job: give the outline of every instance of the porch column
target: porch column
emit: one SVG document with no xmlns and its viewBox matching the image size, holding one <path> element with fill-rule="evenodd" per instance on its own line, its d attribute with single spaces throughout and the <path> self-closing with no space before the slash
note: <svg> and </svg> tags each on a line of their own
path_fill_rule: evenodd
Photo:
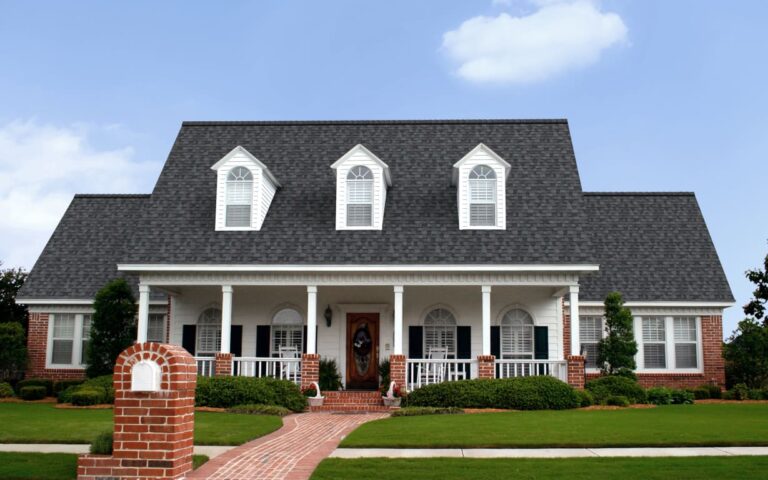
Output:
<svg viewBox="0 0 768 480">
<path fill-rule="evenodd" d="M 138 320 L 137 343 L 141 344 L 147 342 L 149 307 L 149 301 L 150 289 L 149 285 L 141 284 L 139 286 L 139 299 Z"/>
<path fill-rule="evenodd" d="M 231 335 L 232 313 L 232 307 L 233 287 L 230 285 L 224 285 L 222 288 L 222 307 L 221 330 L 221 346 L 220 353 L 230 353 L 231 349 Z"/>
<path fill-rule="evenodd" d="M 491 286 L 487 285 L 482 286 L 482 355 L 485 356 L 491 355 Z"/>
<path fill-rule="evenodd" d="M 316 339 L 317 321 L 316 316 L 317 294 L 317 286 L 307 286 L 307 354 L 316 354 Z"/>
<path fill-rule="evenodd" d="M 570 351 L 572 355 L 576 356 L 580 355 L 579 311 L 579 300 L 578 295 L 580 286 L 576 285 L 570 287 L 569 291 L 570 323 L 570 329 L 571 337 L 570 339 L 571 347 Z"/>
<path fill-rule="evenodd" d="M 404 286 L 394 286 L 394 348 L 393 355 L 403 355 L 403 296 Z"/>
</svg>

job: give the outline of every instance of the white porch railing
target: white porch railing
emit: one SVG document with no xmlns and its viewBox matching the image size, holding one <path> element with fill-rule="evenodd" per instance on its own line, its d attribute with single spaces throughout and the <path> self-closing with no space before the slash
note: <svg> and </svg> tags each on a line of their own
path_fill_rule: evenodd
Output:
<svg viewBox="0 0 768 480">
<path fill-rule="evenodd" d="M 567 362 L 563 361 L 547 360 L 541 360 L 497 359 L 495 362 L 495 378 L 508 378 L 532 376 L 550 375 L 567 383 Z"/>
<path fill-rule="evenodd" d="M 406 391 L 412 391 L 423 386 L 448 381 L 453 381 L 474 378 L 477 376 L 477 361 L 470 359 L 409 359 L 406 360 Z"/>
<path fill-rule="evenodd" d="M 301 358 L 255 357 L 234 357 L 232 373 L 236 376 L 263 377 L 272 377 L 291 381 L 300 385 L 301 375 Z"/>
<path fill-rule="evenodd" d="M 214 357 L 194 357 L 197 365 L 197 371 L 198 375 L 203 376 L 213 376 L 215 372 L 215 361 Z"/>
</svg>

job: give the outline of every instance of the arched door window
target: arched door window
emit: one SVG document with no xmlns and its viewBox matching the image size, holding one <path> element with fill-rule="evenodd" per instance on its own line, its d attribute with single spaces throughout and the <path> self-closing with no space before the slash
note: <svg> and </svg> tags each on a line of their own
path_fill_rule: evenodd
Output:
<svg viewBox="0 0 768 480">
<path fill-rule="evenodd" d="M 221 350 L 221 310 L 215 307 L 211 307 L 203 311 L 200 315 L 197 322 L 197 355 L 202 356 L 213 356 Z"/>
<path fill-rule="evenodd" d="M 501 323 L 501 350 L 502 358 L 511 359 L 533 359 L 533 352 L 534 324 L 533 319 L 529 313 L 521 309 L 510 309 L 503 317 Z"/>
<path fill-rule="evenodd" d="M 435 308 L 426 315 L 424 322 L 424 354 L 429 358 L 433 348 L 444 348 L 448 356 L 455 358 L 456 352 L 456 339 L 457 323 L 453 314 L 448 310 L 444 308 Z"/>
</svg>

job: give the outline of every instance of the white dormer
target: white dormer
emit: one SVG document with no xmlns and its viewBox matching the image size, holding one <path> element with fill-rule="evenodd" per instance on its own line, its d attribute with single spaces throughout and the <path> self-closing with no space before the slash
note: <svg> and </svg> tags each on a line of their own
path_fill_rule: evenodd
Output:
<svg viewBox="0 0 768 480">
<path fill-rule="evenodd" d="M 217 174 L 217 191 L 215 229 L 219 231 L 229 231 L 260 230 L 265 219 L 276 190 L 281 186 L 266 166 L 243 147 L 239 145 L 211 167 Z"/>
<path fill-rule="evenodd" d="M 457 193 L 459 224 L 459 229 L 506 229 L 506 194 L 505 189 L 506 179 L 510 171 L 510 164 L 503 159 L 484 144 L 480 144 L 453 165 L 453 184 L 457 186 Z"/>
<path fill-rule="evenodd" d="M 336 230 L 382 230 L 387 187 L 391 185 L 391 181 L 389 168 L 384 162 L 362 145 L 358 144 L 330 166 L 336 171 Z"/>
</svg>

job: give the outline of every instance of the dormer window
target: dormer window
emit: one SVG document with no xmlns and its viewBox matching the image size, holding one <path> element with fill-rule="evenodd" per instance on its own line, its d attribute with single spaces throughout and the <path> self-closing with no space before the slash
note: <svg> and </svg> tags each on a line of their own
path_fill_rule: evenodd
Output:
<svg viewBox="0 0 768 480">
<path fill-rule="evenodd" d="M 478 165 L 471 170 L 469 176 L 469 192 L 470 226 L 496 226 L 496 175 L 493 169 L 486 165 Z"/>
<path fill-rule="evenodd" d="M 250 171 L 244 167 L 236 167 L 229 171 L 226 188 L 227 190 L 226 223 L 226 227 L 251 227 L 251 216 L 253 193 L 253 177 Z"/>
<path fill-rule="evenodd" d="M 351 169 L 347 175 L 347 226 L 362 227 L 368 227 L 372 226 L 373 201 L 373 174 L 370 169 L 364 166 L 356 166 Z"/>
</svg>

